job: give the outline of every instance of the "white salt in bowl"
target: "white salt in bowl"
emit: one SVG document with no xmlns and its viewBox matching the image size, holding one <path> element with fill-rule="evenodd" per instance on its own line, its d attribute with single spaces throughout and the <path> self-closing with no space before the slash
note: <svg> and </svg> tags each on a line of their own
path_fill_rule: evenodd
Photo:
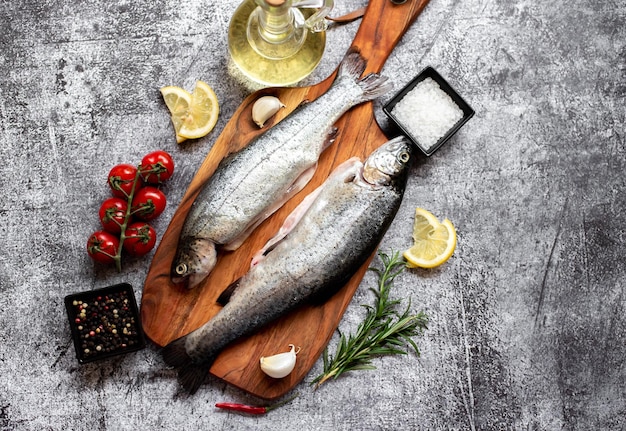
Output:
<svg viewBox="0 0 626 431">
<path fill-rule="evenodd" d="M 448 140 L 474 115 L 474 111 L 467 103 L 446 81 L 435 69 L 429 66 L 421 72 L 389 101 L 383 108 L 384 112 L 399 129 L 406 136 L 427 156 L 431 155 Z"/>
</svg>

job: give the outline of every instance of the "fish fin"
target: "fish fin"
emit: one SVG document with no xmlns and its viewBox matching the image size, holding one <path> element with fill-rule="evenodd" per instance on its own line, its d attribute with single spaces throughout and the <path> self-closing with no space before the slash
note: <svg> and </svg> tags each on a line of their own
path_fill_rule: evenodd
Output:
<svg viewBox="0 0 626 431">
<path fill-rule="evenodd" d="M 387 93 L 393 89 L 393 84 L 389 82 L 387 77 L 379 75 L 375 73 L 370 73 L 360 80 L 358 84 L 364 92 L 361 97 L 362 101 L 366 101 L 374 99 L 379 97 Z"/>
<path fill-rule="evenodd" d="M 233 294 L 236 290 L 239 285 L 239 283 L 240 279 L 237 279 L 228 286 L 220 295 L 217 299 L 218 303 L 223 306 L 227 304 L 230 300 Z"/>
<path fill-rule="evenodd" d="M 180 367 L 185 365 L 191 363 L 191 359 L 187 353 L 185 344 L 186 336 L 183 336 L 167 344 L 162 350 L 162 355 L 165 362 L 169 365 L 175 367 Z"/>
<path fill-rule="evenodd" d="M 365 59 L 361 56 L 359 52 L 355 51 L 349 51 L 344 57 L 342 61 L 339 66 L 338 72 L 338 76 L 349 76 L 355 79 L 355 80 L 359 78 L 365 70 L 367 63 Z"/>
<path fill-rule="evenodd" d="M 323 144 L 323 148 L 322 151 L 329 147 L 331 145 L 336 141 L 337 137 L 339 134 L 339 130 L 338 128 L 334 126 L 330 128 Z"/>
<path fill-rule="evenodd" d="M 184 389 L 189 393 L 193 395 L 205 381 L 209 371 L 210 366 L 206 364 L 197 364 L 191 363 L 182 367 L 181 367 L 178 373 L 179 382 Z"/>
</svg>

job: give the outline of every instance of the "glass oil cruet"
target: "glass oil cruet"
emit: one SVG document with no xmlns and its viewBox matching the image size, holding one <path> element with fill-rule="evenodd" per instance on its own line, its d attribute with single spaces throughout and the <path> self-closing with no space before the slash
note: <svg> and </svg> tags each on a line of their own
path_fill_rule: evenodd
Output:
<svg viewBox="0 0 626 431">
<path fill-rule="evenodd" d="M 321 60 L 325 46 L 326 17 L 333 7 L 333 0 L 245 0 L 235 12 L 230 22 L 228 40 L 229 52 L 233 62 L 248 79 L 265 86 L 288 86 L 296 83 L 310 74 Z"/>
</svg>

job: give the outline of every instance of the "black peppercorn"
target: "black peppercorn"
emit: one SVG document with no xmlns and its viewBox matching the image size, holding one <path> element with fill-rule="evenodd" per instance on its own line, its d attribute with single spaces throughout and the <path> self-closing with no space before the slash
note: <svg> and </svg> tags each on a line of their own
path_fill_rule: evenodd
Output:
<svg viewBox="0 0 626 431">
<path fill-rule="evenodd" d="M 146 346 L 138 314 L 138 310 L 132 288 L 129 284 L 124 283 L 107 288 L 70 295 L 65 298 L 65 304 L 79 362 L 88 362 L 98 359 L 141 349 Z"/>
</svg>

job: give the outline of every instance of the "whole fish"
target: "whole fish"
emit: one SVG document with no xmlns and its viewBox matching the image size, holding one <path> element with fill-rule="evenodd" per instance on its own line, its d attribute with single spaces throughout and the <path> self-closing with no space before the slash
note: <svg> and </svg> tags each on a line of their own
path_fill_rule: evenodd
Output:
<svg viewBox="0 0 626 431">
<path fill-rule="evenodd" d="M 231 286 L 219 301 L 226 304 L 211 320 L 192 332 L 166 345 L 162 352 L 166 363 L 179 369 L 179 379 L 183 387 L 194 394 L 205 378 L 212 363 L 222 349 L 236 339 L 253 333 L 260 328 L 307 302 L 318 302 L 340 289 L 374 251 L 393 219 L 401 203 L 405 187 L 411 148 L 404 137 L 390 140 L 371 154 L 364 163 L 357 158 L 352 158 L 337 167 L 324 183 L 302 201 L 287 218 L 279 231 L 255 257 L 248 272 Z"/>
<path fill-rule="evenodd" d="M 332 125 L 351 107 L 382 95 L 392 88 L 387 79 L 376 74 L 370 74 L 360 80 L 366 64 L 358 52 L 352 52 L 346 55 L 339 68 L 337 77 L 328 91 L 313 102 L 301 107 L 272 128 L 258 137 L 242 150 L 224 159 L 195 200 L 184 224 L 171 270 L 173 282 L 178 284 L 186 281 L 189 288 L 193 288 L 206 278 L 216 263 L 216 244 L 227 250 L 236 250 L 258 225 L 304 187 L 313 176 L 321 153 L 335 140 L 337 129 Z"/>
</svg>

